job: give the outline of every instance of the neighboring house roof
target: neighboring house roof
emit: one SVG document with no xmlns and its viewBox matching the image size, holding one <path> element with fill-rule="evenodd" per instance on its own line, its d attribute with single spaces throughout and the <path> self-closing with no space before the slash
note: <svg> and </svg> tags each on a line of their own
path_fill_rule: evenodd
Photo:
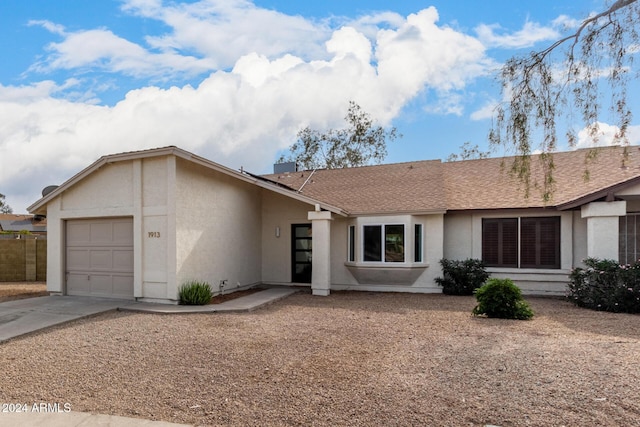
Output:
<svg viewBox="0 0 640 427">
<path fill-rule="evenodd" d="M 423 161 L 351 168 L 297 172 L 266 175 L 268 179 L 284 184 L 295 190 L 321 201 L 341 207 L 350 214 L 364 214 L 406 212 L 530 208 L 546 208 L 567 209 L 606 197 L 611 192 L 640 181 L 640 148 L 636 146 L 599 148 L 595 151 L 588 149 L 553 153 L 554 168 L 553 177 L 555 182 L 551 200 L 545 202 L 542 197 L 541 183 L 543 178 L 540 155 L 531 156 L 531 179 L 530 194 L 526 198 L 524 184 L 509 171 L 516 157 L 494 158 L 453 162 Z M 588 153 L 597 153 L 595 159 L 588 161 Z M 585 179 L 586 170 L 590 178 Z"/>
<path fill-rule="evenodd" d="M 46 218 L 29 215 L 7 214 L 0 214 L 0 231 L 10 231 L 17 232 L 21 231 L 38 232 L 46 232 Z"/>
</svg>

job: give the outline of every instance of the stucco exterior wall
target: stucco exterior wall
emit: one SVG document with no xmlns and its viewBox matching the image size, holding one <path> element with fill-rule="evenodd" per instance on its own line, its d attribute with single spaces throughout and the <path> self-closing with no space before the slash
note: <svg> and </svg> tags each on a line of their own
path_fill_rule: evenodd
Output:
<svg viewBox="0 0 640 427">
<path fill-rule="evenodd" d="M 584 266 L 583 261 L 588 257 L 587 246 L 587 220 L 581 217 L 581 212 L 579 211 L 573 211 L 573 254 L 572 267 Z"/>
<path fill-rule="evenodd" d="M 176 253 L 177 282 L 179 286 L 187 280 L 203 280 L 208 282 L 214 290 L 218 292 L 221 281 L 226 280 L 225 289 L 229 290 L 256 284 L 261 282 L 262 250 L 260 239 L 262 230 L 261 199 L 260 189 L 249 184 L 230 177 L 219 172 L 178 160 L 177 166 Z"/>
<path fill-rule="evenodd" d="M 134 247 L 136 259 L 134 263 L 136 267 L 134 273 L 138 273 L 134 280 L 134 295 L 148 301 L 161 300 L 169 300 L 177 302 L 176 257 L 176 216 L 175 212 L 177 204 L 176 195 L 176 158 L 172 156 L 137 160 L 133 162 L 136 177 L 139 177 L 134 184 L 136 195 L 136 206 L 134 220 L 134 233 L 139 239 L 138 250 Z"/>
<path fill-rule="evenodd" d="M 263 189 L 261 194 L 262 206 L 262 226 L 261 233 L 255 236 L 262 236 L 261 242 L 256 241 L 257 245 L 261 243 L 262 255 L 262 281 L 271 284 L 291 284 L 291 224 L 309 224 L 308 212 L 313 210 L 314 206 Z M 276 236 L 276 229 L 279 230 L 279 236 Z"/>
<path fill-rule="evenodd" d="M 473 216 L 469 214 L 451 213 L 447 213 L 444 218 L 444 240 L 443 257 L 447 259 L 458 260 L 462 260 L 472 258 L 472 253 L 474 233 L 472 232 Z"/>
</svg>

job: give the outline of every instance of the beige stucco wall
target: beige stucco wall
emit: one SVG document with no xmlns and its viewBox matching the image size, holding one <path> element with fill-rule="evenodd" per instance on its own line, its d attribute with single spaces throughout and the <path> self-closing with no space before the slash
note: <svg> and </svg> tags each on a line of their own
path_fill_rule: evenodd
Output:
<svg viewBox="0 0 640 427">
<path fill-rule="evenodd" d="M 587 248 L 587 220 L 581 217 L 581 212 L 578 210 L 573 212 L 573 255 L 572 266 L 574 267 L 583 266 L 583 261 L 588 257 Z"/>
<path fill-rule="evenodd" d="M 263 189 L 261 194 L 262 206 L 262 226 L 261 233 L 255 235 L 262 237 L 261 242 L 255 242 L 261 244 L 262 254 L 262 282 L 276 284 L 287 284 L 291 282 L 291 224 L 309 224 L 308 213 L 314 209 L 313 205 L 301 202 Z M 276 228 L 279 229 L 280 236 L 276 237 Z"/>
<path fill-rule="evenodd" d="M 261 190 L 257 187 L 224 174 L 204 167 L 195 165 L 179 159 L 177 164 L 176 251 L 177 286 L 189 280 L 203 280 L 209 282 L 215 292 L 219 290 L 220 282 L 226 280 L 225 289 L 229 290 L 261 283 L 262 257 L 262 246 L 260 240 L 262 232 L 262 203 Z"/>
</svg>

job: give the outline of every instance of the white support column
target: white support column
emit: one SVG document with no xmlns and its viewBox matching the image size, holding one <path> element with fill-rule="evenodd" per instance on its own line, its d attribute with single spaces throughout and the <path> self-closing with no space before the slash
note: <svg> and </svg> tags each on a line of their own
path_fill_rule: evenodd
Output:
<svg viewBox="0 0 640 427">
<path fill-rule="evenodd" d="M 614 202 L 593 202 L 581 207 L 581 217 L 587 219 L 587 256 L 593 258 L 618 260 L 619 256 L 618 252 L 619 248 L 619 217 L 626 215 L 626 201 L 618 201 Z"/>
<path fill-rule="evenodd" d="M 325 211 L 312 211 L 308 213 L 308 218 L 312 223 L 312 254 L 313 258 L 312 271 L 312 282 L 311 286 L 313 295 L 328 296 L 330 292 L 331 276 L 330 253 L 331 214 L 331 212 Z"/>
</svg>

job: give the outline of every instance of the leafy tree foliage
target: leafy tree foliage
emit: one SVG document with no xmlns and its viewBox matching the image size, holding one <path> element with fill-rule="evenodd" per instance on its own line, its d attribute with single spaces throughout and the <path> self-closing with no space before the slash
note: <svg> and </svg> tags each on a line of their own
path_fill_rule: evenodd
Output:
<svg viewBox="0 0 640 427">
<path fill-rule="evenodd" d="M 280 161 L 295 161 L 300 168 L 309 170 L 323 168 L 332 169 L 367 165 L 375 163 L 379 164 L 386 158 L 387 152 L 386 146 L 387 140 L 392 141 L 400 136 L 395 127 L 388 130 L 380 126 L 375 126 L 369 114 L 363 111 L 357 103 L 350 101 L 348 111 L 345 117 L 347 127 L 340 129 L 333 129 L 323 132 L 306 127 L 298 132 L 297 136 L 298 140 L 290 148 L 290 153 L 289 157 L 281 156 Z"/>
<path fill-rule="evenodd" d="M 515 153 L 516 159 L 511 168 L 512 172 L 522 180 L 528 192 L 531 184 L 531 152 L 539 149 L 543 154 L 541 159 L 544 176 L 539 184 L 544 199 L 548 201 L 552 197 L 554 182 L 553 176 L 554 166 L 552 152 L 556 149 L 558 141 L 557 125 L 563 117 L 569 124 L 565 133 L 568 142 L 573 146 L 577 141 L 576 130 L 570 125 L 577 122 L 589 131 L 592 141 L 597 142 L 599 129 L 598 124 L 603 112 L 603 99 L 610 99 L 610 110 L 619 130 L 615 136 L 615 143 L 628 144 L 627 133 L 632 116 L 627 101 L 627 90 L 629 81 L 638 77 L 638 73 L 633 71 L 634 57 L 639 47 L 640 6 L 637 0 L 606 0 L 602 12 L 589 16 L 578 26 L 576 31 L 558 40 L 544 50 L 532 52 L 525 56 L 512 58 L 504 64 L 500 76 L 504 98 L 508 100 L 497 108 L 494 124 L 489 135 L 490 143 L 504 145 Z M 604 96 L 605 91 L 610 98 Z"/>
<path fill-rule="evenodd" d="M 470 142 L 465 142 L 460 148 L 460 154 L 453 153 L 448 156 L 446 160 L 448 162 L 464 160 L 484 159 L 489 157 L 491 153 L 488 151 L 480 151 L 478 144 L 471 146 Z"/>
<path fill-rule="evenodd" d="M 4 195 L 0 193 L 0 213 L 6 214 L 10 214 L 14 212 L 13 211 L 11 207 L 5 202 L 5 195 Z"/>
</svg>

